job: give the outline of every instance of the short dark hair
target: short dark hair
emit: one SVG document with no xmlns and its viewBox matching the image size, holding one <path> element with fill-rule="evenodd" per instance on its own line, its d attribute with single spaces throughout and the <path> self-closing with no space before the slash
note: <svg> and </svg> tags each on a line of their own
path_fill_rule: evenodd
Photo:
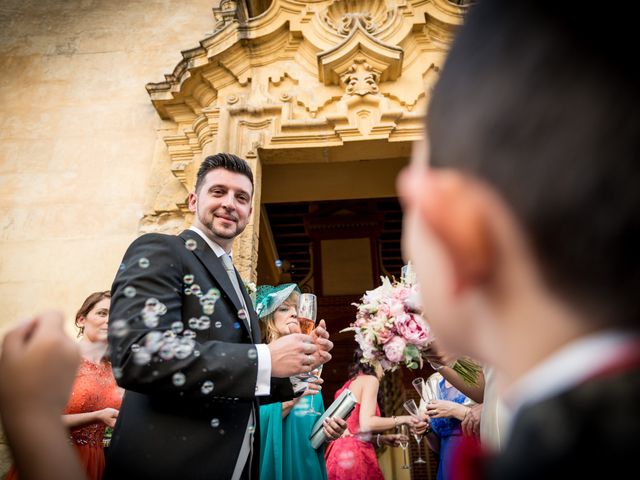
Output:
<svg viewBox="0 0 640 480">
<path fill-rule="evenodd" d="M 627 52 L 637 51 L 638 41 L 633 16 L 620 15 L 615 9 L 580 9 L 579 16 L 571 2 L 483 0 L 474 5 L 455 39 L 431 99 L 427 120 L 432 166 L 454 167 L 488 183 L 504 200 L 525 232 L 548 286 L 594 320 L 638 329 L 640 325 L 640 269 L 635 256 L 640 242 L 640 93 L 635 57 Z"/>
<path fill-rule="evenodd" d="M 248 163 L 243 159 L 233 154 L 227 153 L 217 153 L 217 154 L 206 157 L 202 162 L 197 173 L 197 176 L 195 188 L 196 194 L 200 189 L 206 176 L 209 171 L 219 168 L 244 175 L 250 180 L 253 194 L 254 186 L 253 173 Z"/>
</svg>

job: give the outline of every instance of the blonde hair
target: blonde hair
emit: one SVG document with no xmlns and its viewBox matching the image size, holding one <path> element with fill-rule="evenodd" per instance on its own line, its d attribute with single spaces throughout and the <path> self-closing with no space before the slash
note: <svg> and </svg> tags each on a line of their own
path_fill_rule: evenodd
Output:
<svg viewBox="0 0 640 480">
<path fill-rule="evenodd" d="M 275 314 L 280 305 L 278 305 L 274 311 L 261 319 L 264 325 L 262 329 L 262 339 L 265 343 L 269 343 L 281 337 L 281 333 L 277 330 L 275 322 Z M 289 296 L 281 305 L 285 304 L 289 306 L 293 305 L 297 305 L 299 296 L 298 292 L 294 290 Z"/>
</svg>

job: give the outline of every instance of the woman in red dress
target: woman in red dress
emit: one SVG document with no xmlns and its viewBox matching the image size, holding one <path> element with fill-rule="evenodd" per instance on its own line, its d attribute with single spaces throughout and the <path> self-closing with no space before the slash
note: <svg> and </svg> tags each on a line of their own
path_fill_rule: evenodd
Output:
<svg viewBox="0 0 640 480">
<path fill-rule="evenodd" d="M 121 403 L 121 394 L 112 372 L 110 362 L 105 359 L 107 336 L 107 327 L 110 304 L 110 291 L 92 293 L 84 302 L 77 314 L 75 322 L 80 332 L 80 347 L 82 358 L 72 390 L 71 396 L 63 414 L 63 421 L 70 431 L 70 438 L 76 449 L 89 480 L 101 480 L 104 469 L 105 461 L 103 443 L 105 428 L 114 426 Z M 14 480 L 18 478 L 13 466 L 8 475 L 6 480 Z"/>
<path fill-rule="evenodd" d="M 341 438 L 329 443 L 325 455 L 328 480 L 385 480 L 378 463 L 374 446 L 376 442 L 380 445 L 381 441 L 394 445 L 400 439 L 401 435 L 389 435 L 381 436 L 374 433 L 388 430 L 403 424 L 419 428 L 425 424 L 409 416 L 381 417 L 377 399 L 381 375 L 377 375 L 371 366 L 361 363 L 362 353 L 360 349 L 356 349 L 353 363 L 350 368 L 350 378 L 335 394 L 336 399 L 346 387 L 352 392 L 358 402 L 347 420 L 347 429 Z"/>
</svg>

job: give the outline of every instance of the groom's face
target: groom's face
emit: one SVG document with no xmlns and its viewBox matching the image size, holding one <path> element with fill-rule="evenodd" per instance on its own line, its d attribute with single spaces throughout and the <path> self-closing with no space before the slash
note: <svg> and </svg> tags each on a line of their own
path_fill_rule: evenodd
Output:
<svg viewBox="0 0 640 480">
<path fill-rule="evenodd" d="M 198 192 L 189 195 L 189 209 L 196 214 L 194 225 L 202 230 L 209 236 L 223 246 L 226 242 L 233 239 L 245 230 L 252 212 L 252 185 L 250 180 L 244 175 L 221 168 L 217 168 L 206 173 L 205 180 Z"/>
</svg>

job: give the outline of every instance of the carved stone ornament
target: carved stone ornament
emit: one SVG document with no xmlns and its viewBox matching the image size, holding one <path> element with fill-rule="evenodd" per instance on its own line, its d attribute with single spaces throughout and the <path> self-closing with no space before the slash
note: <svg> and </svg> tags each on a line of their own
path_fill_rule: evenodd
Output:
<svg viewBox="0 0 640 480">
<path fill-rule="evenodd" d="M 322 11 L 321 16 L 324 23 L 340 35 L 347 36 L 358 24 L 367 32 L 374 35 L 379 30 L 385 27 L 392 19 L 390 14 L 393 9 L 388 7 L 386 2 L 379 1 L 355 0 L 332 1 L 329 6 Z"/>
<path fill-rule="evenodd" d="M 335 27 L 337 32 L 341 35 L 348 35 L 352 30 L 358 24 L 368 32 L 372 34 L 377 30 L 378 26 L 370 13 L 366 12 L 364 13 L 359 12 L 355 13 L 348 13 L 343 16 L 340 21 L 340 24 Z"/>
<path fill-rule="evenodd" d="M 377 75 L 372 71 L 372 67 L 364 61 L 358 61 L 351 65 L 342 79 L 346 85 L 346 93 L 349 95 L 358 95 L 363 96 L 369 94 L 375 94 L 379 93 L 379 88 L 377 84 Z"/>
</svg>

